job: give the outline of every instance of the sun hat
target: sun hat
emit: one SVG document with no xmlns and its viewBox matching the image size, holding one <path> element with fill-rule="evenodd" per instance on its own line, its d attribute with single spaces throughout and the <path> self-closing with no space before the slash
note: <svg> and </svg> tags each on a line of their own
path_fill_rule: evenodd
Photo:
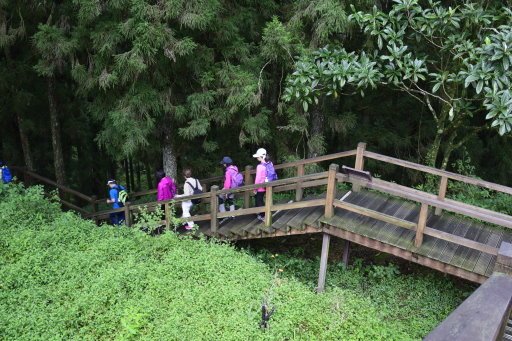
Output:
<svg viewBox="0 0 512 341">
<path fill-rule="evenodd" d="M 233 160 L 228 156 L 224 156 L 220 163 L 221 164 L 233 164 Z"/>
<path fill-rule="evenodd" d="M 265 149 L 263 148 L 259 148 L 253 156 L 254 158 L 265 157 L 266 157 L 267 153 Z"/>
</svg>

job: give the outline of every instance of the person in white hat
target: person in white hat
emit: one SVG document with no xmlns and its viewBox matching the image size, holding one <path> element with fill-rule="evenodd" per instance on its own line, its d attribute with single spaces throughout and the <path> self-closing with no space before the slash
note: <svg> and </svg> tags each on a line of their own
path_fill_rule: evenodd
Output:
<svg viewBox="0 0 512 341">
<path fill-rule="evenodd" d="M 253 156 L 255 158 L 260 162 L 257 166 L 256 171 L 255 182 L 253 183 L 257 184 L 266 182 L 266 163 L 267 153 L 264 148 L 259 148 Z M 266 190 L 265 186 L 255 190 L 255 206 L 258 207 L 264 206 L 264 198 Z M 257 219 L 264 221 L 264 213 L 257 213 Z"/>
</svg>

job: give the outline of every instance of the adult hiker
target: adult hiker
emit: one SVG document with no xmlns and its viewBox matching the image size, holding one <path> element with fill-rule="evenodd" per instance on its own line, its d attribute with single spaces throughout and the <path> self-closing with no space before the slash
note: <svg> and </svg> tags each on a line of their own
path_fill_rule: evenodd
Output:
<svg viewBox="0 0 512 341">
<path fill-rule="evenodd" d="M 259 148 L 253 156 L 255 158 L 260 162 L 257 166 L 255 180 L 254 184 L 259 184 L 271 181 L 277 180 L 277 175 L 274 168 L 273 164 L 268 156 L 267 151 L 263 148 Z M 261 186 L 254 191 L 255 195 L 255 206 L 260 207 L 264 206 L 264 199 L 266 188 Z M 264 221 L 264 213 L 257 213 L 257 219 Z"/>
<path fill-rule="evenodd" d="M 11 182 L 13 178 L 9 168 L 1 161 L 0 162 L 0 178 L 3 183 L 6 184 Z"/>
<path fill-rule="evenodd" d="M 243 185 L 243 175 L 239 172 L 237 166 L 233 165 L 233 160 L 228 156 L 224 156 L 220 163 L 225 168 L 223 190 L 231 189 L 236 188 Z M 235 211 L 234 198 L 234 193 L 229 193 L 227 194 L 223 194 L 219 196 L 219 212 L 226 212 L 226 208 L 229 208 L 229 211 Z M 224 221 L 225 219 L 221 220 Z"/>
<path fill-rule="evenodd" d="M 159 170 L 156 174 L 157 182 L 158 180 L 157 191 L 157 201 L 163 201 L 170 200 L 174 198 L 177 192 L 176 185 L 174 181 L 171 177 L 167 176 L 163 170 Z"/>
<path fill-rule="evenodd" d="M 112 208 L 116 209 L 124 207 L 124 204 L 126 200 L 127 194 L 125 187 L 117 184 L 116 180 L 111 179 L 107 181 L 107 185 L 110 189 L 109 190 L 109 199 L 106 200 L 107 204 L 112 204 Z M 124 212 L 116 212 L 110 214 L 110 220 L 113 225 L 119 225 L 124 222 L 125 218 Z"/>
<path fill-rule="evenodd" d="M 184 195 L 177 195 L 177 197 L 185 196 L 189 196 L 202 193 L 202 187 L 198 179 L 193 177 L 191 169 L 187 168 L 183 170 L 183 175 L 185 179 L 184 188 Z M 200 203 L 202 199 L 191 199 L 193 200 L 182 201 L 182 218 L 187 218 L 191 217 L 190 212 L 193 206 Z M 185 230 L 192 230 L 194 226 L 194 222 L 190 220 L 184 226 Z"/>
</svg>

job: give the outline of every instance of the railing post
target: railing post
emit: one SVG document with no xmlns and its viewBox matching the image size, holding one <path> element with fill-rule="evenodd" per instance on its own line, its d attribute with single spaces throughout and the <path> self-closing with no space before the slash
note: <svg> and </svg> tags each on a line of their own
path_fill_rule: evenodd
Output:
<svg viewBox="0 0 512 341">
<path fill-rule="evenodd" d="M 428 214 L 428 204 L 424 203 L 421 204 L 420 212 L 416 229 L 416 232 L 415 245 L 418 249 L 422 244 L 423 238 L 423 232 L 426 225 L 427 218 Z"/>
<path fill-rule="evenodd" d="M 95 214 L 98 210 L 97 196 L 95 195 L 94 195 L 92 196 L 91 197 L 91 202 L 92 210 Z"/>
<path fill-rule="evenodd" d="M 165 203 L 164 207 L 165 219 L 166 230 L 169 231 L 170 227 L 170 210 L 169 203 Z"/>
<path fill-rule="evenodd" d="M 330 240 L 330 235 L 324 232 L 323 236 L 321 253 L 320 266 L 319 276 L 318 280 L 318 284 L 316 290 L 318 293 L 324 291 L 325 287 L 326 274 L 328 257 Z"/>
<path fill-rule="evenodd" d="M 355 164 L 354 168 L 357 170 L 363 170 L 364 166 L 364 152 L 366 148 L 366 143 L 362 142 L 361 142 L 357 144 L 356 157 Z M 353 192 L 357 192 L 361 189 L 361 185 L 359 184 L 353 184 L 352 186 L 352 190 Z"/>
<path fill-rule="evenodd" d="M 495 263 L 493 272 L 499 272 L 504 273 L 510 276 L 512 275 L 512 244 L 507 242 L 503 241 L 500 245 L 498 252 L 497 258 Z"/>
<path fill-rule="evenodd" d="M 252 180 L 250 172 L 251 172 L 252 168 L 253 167 L 249 165 L 245 167 L 244 176 L 244 183 L 245 185 L 249 185 L 252 184 Z M 244 208 L 249 208 L 250 206 L 250 196 L 251 192 L 249 191 L 245 191 L 244 194 Z"/>
<path fill-rule="evenodd" d="M 92 196 L 91 197 L 91 205 L 93 214 L 97 213 L 98 212 L 98 208 L 97 197 L 98 196 L 94 195 Z M 94 219 L 95 222 L 97 226 L 98 224 L 98 220 L 95 216 Z"/>
<path fill-rule="evenodd" d="M 124 207 L 125 211 L 125 222 L 126 226 L 130 227 L 132 225 L 130 212 L 130 203 L 128 202 L 126 202 Z"/>
<path fill-rule="evenodd" d="M 303 194 L 302 181 L 300 180 L 297 181 L 296 190 L 295 192 L 296 196 L 295 201 L 301 201 L 303 197 Z M 304 176 L 305 171 L 305 167 L 304 164 L 301 164 L 297 166 L 297 177 L 301 177 Z"/>
<path fill-rule="evenodd" d="M 336 175 L 339 169 L 339 165 L 335 164 L 331 164 L 329 167 L 326 198 L 325 209 L 324 214 L 326 218 L 332 218 L 334 213 L 334 209 L 333 205 L 336 192 L 337 188 L 336 184 Z"/>
<path fill-rule="evenodd" d="M 265 226 L 269 228 L 272 224 L 272 213 L 271 209 L 273 204 L 273 189 L 271 186 L 266 188 L 265 199 Z"/>
<path fill-rule="evenodd" d="M 438 199 L 440 200 L 444 200 L 445 198 L 446 193 L 447 189 L 448 179 L 446 176 L 442 176 L 440 180 L 438 195 Z M 436 207 L 435 210 L 435 215 L 439 215 L 438 216 L 442 214 L 442 209 Z"/>
<path fill-rule="evenodd" d="M 220 188 L 216 185 L 215 185 L 211 187 L 210 205 L 211 225 L 211 231 L 214 235 L 215 234 L 217 233 L 218 223 L 217 215 L 218 209 L 218 199 L 217 192 Z"/>
</svg>

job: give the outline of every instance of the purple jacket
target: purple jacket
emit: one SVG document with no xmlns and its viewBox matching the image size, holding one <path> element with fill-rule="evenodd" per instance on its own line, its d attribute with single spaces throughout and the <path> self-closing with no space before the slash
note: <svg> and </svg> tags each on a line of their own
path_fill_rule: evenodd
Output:
<svg viewBox="0 0 512 341">
<path fill-rule="evenodd" d="M 166 176 L 160 180 L 157 190 L 157 201 L 160 201 L 169 200 L 173 199 L 176 193 L 176 186 L 172 178 Z"/>
<path fill-rule="evenodd" d="M 231 165 L 227 167 L 225 174 L 224 185 L 223 189 L 228 189 L 232 188 L 232 178 L 236 176 L 238 172 L 238 168 L 236 166 L 232 165 Z"/>
</svg>

